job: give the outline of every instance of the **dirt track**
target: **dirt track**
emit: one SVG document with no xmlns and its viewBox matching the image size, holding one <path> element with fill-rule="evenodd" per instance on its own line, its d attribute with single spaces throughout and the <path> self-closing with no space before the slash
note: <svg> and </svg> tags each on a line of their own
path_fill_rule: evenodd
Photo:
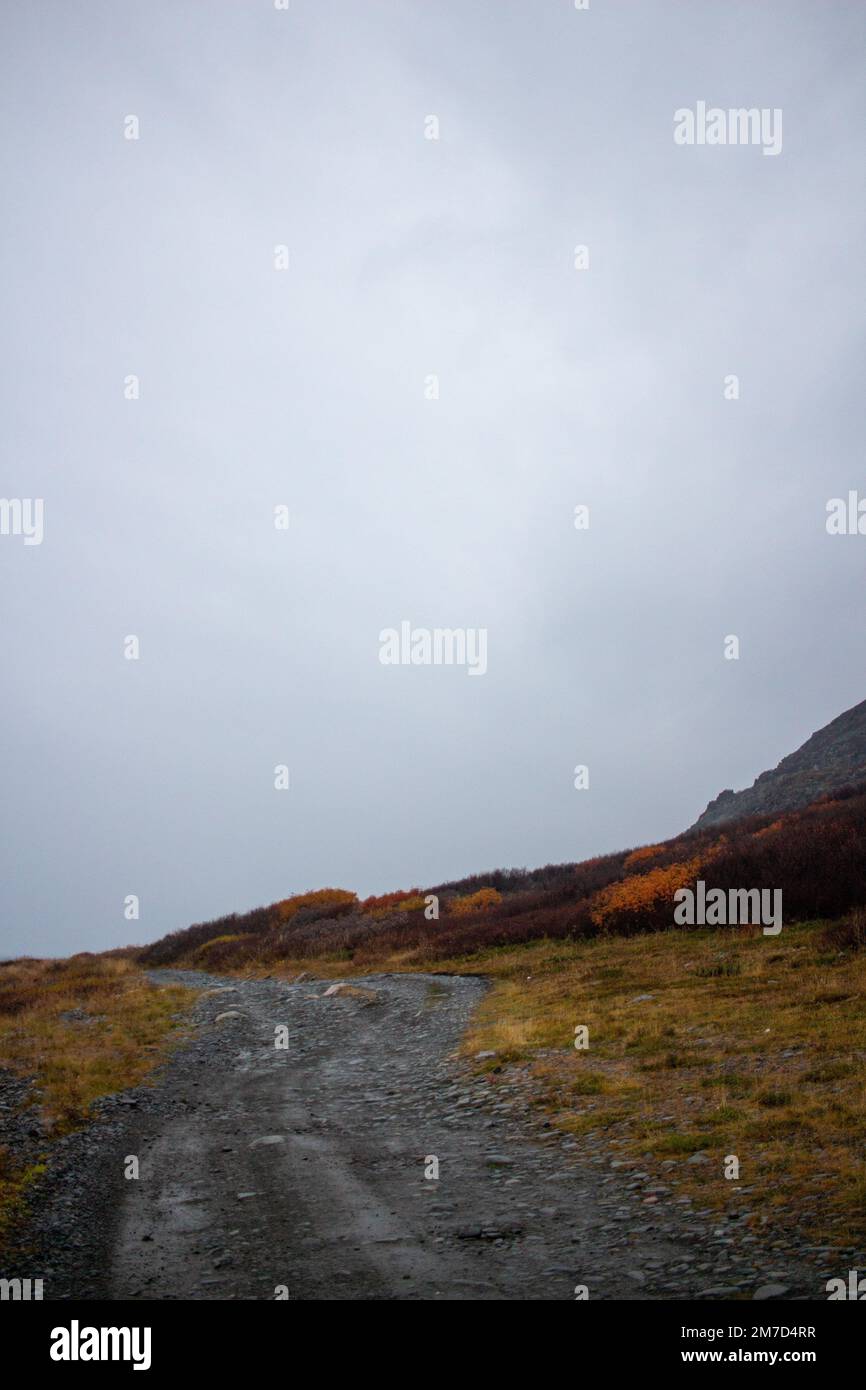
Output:
<svg viewBox="0 0 866 1390">
<path fill-rule="evenodd" d="M 153 1086 L 108 1103 L 100 1124 L 71 1140 L 44 1235 L 52 1266 L 46 1274 L 46 1298 L 183 1299 L 314 1299 L 574 1299 L 576 1285 L 587 1285 L 591 1299 L 752 1296 L 756 1287 L 780 1280 L 790 1296 L 819 1293 L 800 1256 L 789 1265 L 779 1251 L 760 1257 L 735 1228 L 693 1213 L 643 1173 L 612 1169 L 609 1153 L 580 1149 L 529 1115 L 519 1087 L 490 1083 L 453 1056 L 463 1029 L 485 986 L 478 979 L 416 975 L 375 976 L 356 982 L 376 998 L 325 996 L 323 982 L 241 981 L 167 970 L 153 977 L 219 991 L 199 998 L 194 1033 Z M 288 1027 L 288 1049 L 275 1048 L 275 1027 Z M 123 1177 L 130 1155 L 139 1159 L 139 1179 Z M 424 1175 L 438 1158 L 439 1181 Z"/>
</svg>

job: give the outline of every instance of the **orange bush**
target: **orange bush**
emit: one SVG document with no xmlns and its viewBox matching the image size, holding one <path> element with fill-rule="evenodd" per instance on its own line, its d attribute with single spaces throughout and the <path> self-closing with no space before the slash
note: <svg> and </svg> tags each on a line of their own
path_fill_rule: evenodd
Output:
<svg viewBox="0 0 866 1390">
<path fill-rule="evenodd" d="M 357 902 L 357 895 L 352 891 L 336 889 L 323 889 L 295 895 L 276 904 L 276 912 L 281 922 L 289 921 L 299 911 L 304 908 L 313 908 L 346 907 Z"/>
<path fill-rule="evenodd" d="M 395 910 L 413 910 L 424 905 L 424 897 L 417 888 L 407 890 L 401 890 L 381 895 L 373 895 L 361 901 L 359 905 L 361 911 L 374 917 L 379 918 Z"/>
<path fill-rule="evenodd" d="M 482 888 L 473 894 L 456 898 L 451 902 L 449 910 L 452 915 L 462 916 L 484 911 L 502 902 L 502 895 L 494 888 Z"/>
<path fill-rule="evenodd" d="M 376 920 L 387 917 L 396 912 L 415 911 L 425 906 L 425 898 L 421 895 L 409 895 L 396 904 L 367 910 L 366 914 Z"/>
<path fill-rule="evenodd" d="M 590 908 L 590 915 L 596 925 L 603 928 L 607 920 L 615 914 L 623 913 L 630 914 L 655 909 L 664 900 L 672 900 L 676 890 L 687 885 L 700 871 L 701 861 L 697 858 L 652 870 L 642 875 L 633 875 L 609 886 L 596 894 Z"/>
</svg>

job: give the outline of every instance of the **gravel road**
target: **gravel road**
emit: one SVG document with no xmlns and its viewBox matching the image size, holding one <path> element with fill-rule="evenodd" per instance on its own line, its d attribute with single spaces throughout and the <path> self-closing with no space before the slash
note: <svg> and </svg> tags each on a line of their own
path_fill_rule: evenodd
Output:
<svg viewBox="0 0 866 1390">
<path fill-rule="evenodd" d="M 230 980 L 186 971 L 159 971 L 153 979 L 201 987 L 191 1035 L 151 1085 L 104 1101 L 94 1126 L 62 1142 L 43 1198 L 37 1235 L 44 1261 L 44 1273 L 46 1298 L 310 1300 L 571 1299 L 582 1284 L 592 1299 L 731 1297 L 822 1297 L 802 1249 L 762 1251 L 739 1222 L 701 1213 L 638 1169 L 613 1166 L 610 1151 L 563 1137 L 532 1114 L 518 1079 L 489 1080 L 455 1057 L 459 1039 L 486 985 L 474 978 L 398 974 L 366 977 L 351 984 L 368 993 L 324 995 L 325 981 Z M 277 1029 L 287 1029 L 288 1047 L 277 1047 Z M 139 1178 L 124 1175 L 137 1157 Z"/>
</svg>

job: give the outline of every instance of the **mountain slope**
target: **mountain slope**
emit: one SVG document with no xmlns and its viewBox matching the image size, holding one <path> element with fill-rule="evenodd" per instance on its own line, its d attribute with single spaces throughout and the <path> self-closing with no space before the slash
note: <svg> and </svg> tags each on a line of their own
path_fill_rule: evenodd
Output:
<svg viewBox="0 0 866 1390">
<path fill-rule="evenodd" d="M 839 716 L 811 736 L 798 750 L 782 759 L 775 769 L 763 772 L 751 787 L 737 792 L 727 788 L 712 800 L 690 830 L 700 830 L 751 815 L 777 814 L 801 808 L 823 795 L 866 781 L 866 700 Z"/>
</svg>

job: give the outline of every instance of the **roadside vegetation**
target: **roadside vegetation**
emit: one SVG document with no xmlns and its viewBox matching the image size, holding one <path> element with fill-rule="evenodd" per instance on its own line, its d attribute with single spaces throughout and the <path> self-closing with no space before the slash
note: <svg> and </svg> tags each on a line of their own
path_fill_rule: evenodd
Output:
<svg viewBox="0 0 866 1390">
<path fill-rule="evenodd" d="M 859 911 L 843 924 L 795 924 L 773 939 L 752 928 L 671 931 L 627 939 L 613 937 L 578 943 L 535 943 L 449 963 L 454 971 L 483 971 L 496 985 L 480 1005 L 465 1044 L 466 1055 L 494 1054 L 475 1064 L 493 1073 L 524 1074 L 528 1101 L 561 1130 L 577 1137 L 603 1135 L 612 1160 L 656 1176 L 680 1195 L 689 1195 L 701 1206 L 728 1212 L 739 1207 L 750 1226 L 809 1233 L 817 1244 L 850 1245 L 866 1237 L 866 949 L 866 913 Z M 739 1180 L 724 1177 L 728 1157 L 739 1159 Z M 588 1047 L 575 1048 L 575 1028 L 588 1027 Z"/>
<path fill-rule="evenodd" d="M 4 1114 L 3 1132 L 8 1142 L 0 1147 L 0 1241 L 24 1210 L 29 1187 L 44 1171 L 53 1139 L 84 1125 L 94 1100 L 141 1083 L 158 1063 L 180 1028 L 193 991 L 177 987 L 155 987 L 124 953 L 97 956 L 85 952 L 65 960 L 19 959 L 0 963 L 0 1063 L 7 1093 L 15 1097 Z"/>
</svg>

